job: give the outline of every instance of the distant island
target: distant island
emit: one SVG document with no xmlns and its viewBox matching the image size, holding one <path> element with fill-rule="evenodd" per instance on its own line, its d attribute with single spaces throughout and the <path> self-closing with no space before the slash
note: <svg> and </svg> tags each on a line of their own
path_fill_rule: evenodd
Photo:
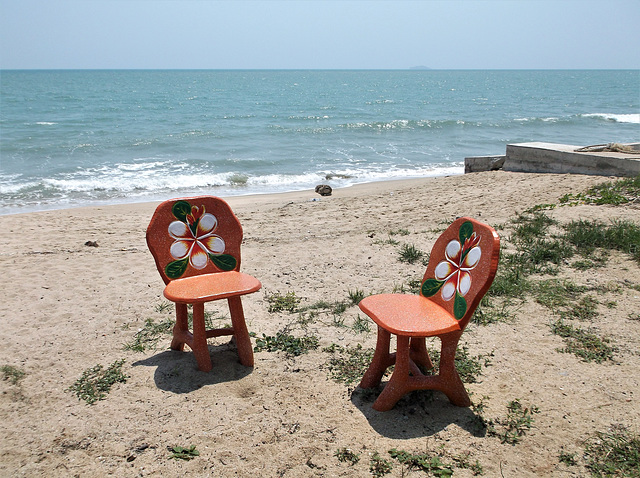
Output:
<svg viewBox="0 0 640 478">
<path fill-rule="evenodd" d="M 411 70 L 431 70 L 432 68 L 426 66 L 422 66 L 423 65 L 419 66 L 414 66 L 409 69 Z"/>
</svg>

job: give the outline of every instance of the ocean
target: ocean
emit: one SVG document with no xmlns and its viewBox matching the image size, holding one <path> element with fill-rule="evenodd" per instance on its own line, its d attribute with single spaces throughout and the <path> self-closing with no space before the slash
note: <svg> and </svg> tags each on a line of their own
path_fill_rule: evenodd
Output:
<svg viewBox="0 0 640 478">
<path fill-rule="evenodd" d="M 534 141 L 552 142 L 585 146 L 613 142 L 636 142 L 640 140 L 640 70 L 536 71 L 344 70 L 230 70 L 80 70 L 0 71 L 0 214 L 95 205 L 149 201 L 204 193 L 225 196 L 312 189 L 320 183 L 337 188 L 372 181 L 463 174 L 465 156 L 504 155 L 507 144 Z"/>
</svg>

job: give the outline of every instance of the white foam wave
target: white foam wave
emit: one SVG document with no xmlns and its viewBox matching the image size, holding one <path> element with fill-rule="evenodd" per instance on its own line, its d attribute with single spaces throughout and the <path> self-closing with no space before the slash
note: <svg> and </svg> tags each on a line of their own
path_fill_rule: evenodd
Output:
<svg viewBox="0 0 640 478">
<path fill-rule="evenodd" d="M 628 114 L 623 114 L 601 113 L 593 113 L 591 114 L 586 114 L 582 115 L 583 117 L 594 118 L 598 118 L 619 123 L 625 123 L 640 124 L 640 114 L 634 114 L 636 113 Z"/>
</svg>

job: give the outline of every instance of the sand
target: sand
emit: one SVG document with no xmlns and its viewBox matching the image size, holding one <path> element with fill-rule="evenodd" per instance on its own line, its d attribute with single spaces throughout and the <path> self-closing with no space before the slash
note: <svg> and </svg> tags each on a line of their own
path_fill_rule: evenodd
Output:
<svg viewBox="0 0 640 478">
<path fill-rule="evenodd" d="M 565 193 L 575 193 L 608 179 L 594 176 L 495 172 L 372 184 L 336 190 L 329 198 L 310 192 L 228 198 L 245 231 L 242 270 L 260 279 L 264 289 L 243 299 L 249 330 L 260 337 L 286 330 L 295 336 L 316 335 L 321 347 L 294 358 L 282 352 L 256 352 L 254 369 L 243 368 L 227 338 L 209 339 L 214 369 L 209 373 L 198 372 L 192 353 L 169 350 L 170 335 L 162 335 L 156 349 L 139 352 L 124 349 L 149 318 L 158 323 L 172 316 L 172 309 L 161 310 L 163 285 L 145 242 L 145 230 L 156 203 L 83 208 L 0 216 L 0 259 L 3 299 L 0 303 L 0 365 L 10 365 L 26 372 L 17 384 L 0 379 L 0 420 L 3 425 L 0 476 L 135 476 L 300 477 L 369 476 L 370 457 L 375 453 L 388 460 L 390 449 L 439 454 L 444 462 L 453 463 L 452 457 L 467 453 L 470 463 L 480 462 L 486 477 L 585 476 L 583 449 L 596 431 L 607 431 L 611 425 L 622 424 L 637 432 L 640 428 L 640 321 L 629 318 L 640 311 L 640 267 L 625 254 L 612 252 L 606 267 L 581 272 L 566 265 L 559 275 L 578 284 L 607 287 L 597 295 L 599 317 L 590 326 L 617 347 L 613 360 L 598 365 L 558 351 L 564 344 L 548 325 L 558 317 L 531 299 L 517 305 L 514 320 L 485 326 L 470 325 L 460 340 L 471 355 L 488 357 L 477 383 L 467 384 L 473 402 L 484 409 L 455 407 L 440 393 L 420 392 L 404 398 L 392 411 L 381 413 L 370 409 L 376 395 L 331 379 L 327 364 L 332 354 L 321 350 L 329 345 L 375 347 L 375 329 L 357 333 L 351 326 L 365 315 L 354 305 L 338 317 L 322 312 L 304 324 L 310 313 L 267 312 L 269 294 L 294 292 L 303 305 L 347 300 L 349 291 L 389 292 L 423 276 L 424 265 L 400 263 L 397 246 L 386 243 L 390 232 L 410 231 L 393 238 L 428 252 L 439 232 L 456 217 L 466 214 L 495 226 L 507 248 L 511 217 L 537 204 L 554 203 Z M 88 405 L 66 390 L 90 367 L 123 359 L 128 380 L 114 385 L 104 400 Z M 532 427 L 517 445 L 504 444 L 481 429 L 480 419 L 506 418 L 507 403 L 513 400 L 538 408 Z M 563 223 L 579 218 L 598 219 L 622 218 L 640 222 L 638 204 L 618 207 L 585 205 L 552 209 L 546 213 Z M 190 461 L 171 459 L 167 447 L 195 445 L 200 455 Z M 348 447 L 361 458 L 355 466 L 338 460 L 334 453 Z M 391 477 L 426 475 L 395 462 Z M 576 454 L 576 466 L 559 462 L 560 453 Z M 473 476 L 472 471 L 455 466 L 455 476 Z M 206 306 L 225 315 L 225 308 Z M 84 245 L 94 240 L 98 247 Z"/>
</svg>

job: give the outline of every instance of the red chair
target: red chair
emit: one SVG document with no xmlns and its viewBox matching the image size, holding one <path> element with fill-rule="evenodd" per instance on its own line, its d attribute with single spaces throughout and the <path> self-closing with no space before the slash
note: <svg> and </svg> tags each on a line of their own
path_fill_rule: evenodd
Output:
<svg viewBox="0 0 640 478">
<path fill-rule="evenodd" d="M 207 372 L 213 369 L 206 338 L 231 335 L 235 340 L 240 363 L 251 368 L 254 363 L 252 347 L 245 320 L 240 296 L 258 291 L 261 287 L 260 280 L 240 272 L 240 249 L 243 235 L 241 225 L 227 203 L 220 198 L 209 196 L 166 200 L 158 206 L 147 229 L 146 237 L 148 246 L 154 258 L 159 272 L 165 283 L 164 296 L 176 304 L 176 323 L 173 330 L 172 350 L 184 350 L 185 343 L 193 350 L 199 370 Z M 233 327 L 205 330 L 204 302 L 227 299 Z M 193 332 L 189 332 L 187 304 L 193 305 Z"/>
<path fill-rule="evenodd" d="M 373 408 L 379 411 L 391 410 L 403 395 L 415 390 L 431 389 L 443 391 L 453 404 L 459 406 L 468 406 L 472 403 L 456 370 L 454 360 L 459 339 L 481 299 L 489 288 L 495 276 L 499 258 L 499 238 L 494 229 L 473 219 L 462 217 L 453 222 L 443 233 L 434 244 L 419 295 L 399 294 L 384 294 L 367 297 L 360 302 L 359 306 L 378 326 L 377 344 L 373 359 L 360 384 L 361 388 L 373 388 L 379 384 L 387 368 L 395 364 L 393 373 L 381 394 L 373 404 Z M 439 336 L 441 343 L 439 375 L 425 375 L 418 366 L 426 370 L 434 368 L 426 348 L 425 337 Z M 397 335 L 397 353 L 390 353 L 390 334 Z"/>
</svg>

